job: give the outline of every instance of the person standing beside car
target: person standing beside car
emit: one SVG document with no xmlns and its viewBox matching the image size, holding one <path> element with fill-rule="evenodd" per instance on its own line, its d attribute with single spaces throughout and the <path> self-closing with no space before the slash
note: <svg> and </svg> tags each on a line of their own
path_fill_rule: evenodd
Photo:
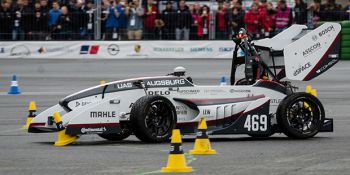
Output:
<svg viewBox="0 0 350 175">
<path fill-rule="evenodd" d="M 127 31 L 128 39 L 131 40 L 141 40 L 142 38 L 143 26 L 143 22 L 142 18 L 144 14 L 144 9 L 139 6 L 139 2 L 138 0 L 134 0 L 130 3 L 129 7 L 131 7 L 125 13 L 128 18 L 127 27 Z"/>
</svg>

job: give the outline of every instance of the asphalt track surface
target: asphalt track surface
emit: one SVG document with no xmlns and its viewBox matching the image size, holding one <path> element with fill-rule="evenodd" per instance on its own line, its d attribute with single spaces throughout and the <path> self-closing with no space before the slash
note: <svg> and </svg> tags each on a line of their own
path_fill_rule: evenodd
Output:
<svg viewBox="0 0 350 175">
<path fill-rule="evenodd" d="M 190 59 L 186 60 L 37 60 L 12 59 L 14 60 L 0 60 L 0 175 L 55 174 L 59 175 L 66 174 L 137 174 L 158 174 L 161 167 L 166 165 L 169 147 L 169 143 L 157 144 L 147 144 L 139 142 L 134 136 L 120 142 L 109 142 L 95 135 L 82 136 L 77 142 L 72 145 L 64 147 L 54 147 L 53 143 L 56 138 L 56 133 L 44 134 L 29 134 L 24 130 L 20 129 L 25 122 L 27 114 L 27 105 L 30 100 L 36 100 L 39 112 L 57 103 L 59 99 L 73 92 L 98 84 L 100 80 L 110 81 L 133 77 L 161 75 L 171 72 L 176 65 L 184 65 L 188 70 L 188 75 L 192 76 L 196 84 L 218 84 L 220 76 L 229 74 L 230 60 Z M 186 156 L 189 163 L 194 169 L 193 174 L 209 175 L 214 174 L 259 174 L 304 175 L 315 174 L 319 175 L 340 174 L 346 175 L 350 174 L 350 73 L 350 62 L 340 62 L 333 68 L 312 82 L 296 82 L 302 92 L 307 84 L 312 84 L 318 91 L 318 95 L 324 105 L 327 117 L 334 117 L 335 129 L 334 133 L 320 133 L 314 138 L 306 140 L 290 140 L 282 134 L 276 134 L 272 137 L 267 139 L 254 139 L 244 135 L 215 136 L 211 138 L 213 148 L 217 150 L 217 155 Z M 12 74 L 17 74 L 22 94 L 18 96 L 6 95 L 8 90 Z M 193 147 L 194 137 L 188 136 L 183 139 L 184 150 L 189 150 Z"/>
</svg>

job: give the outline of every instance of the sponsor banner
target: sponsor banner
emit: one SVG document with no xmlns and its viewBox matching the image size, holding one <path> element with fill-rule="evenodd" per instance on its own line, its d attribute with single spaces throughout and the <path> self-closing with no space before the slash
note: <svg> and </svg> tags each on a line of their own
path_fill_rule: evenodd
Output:
<svg viewBox="0 0 350 175">
<path fill-rule="evenodd" d="M 86 58 L 109 59 L 119 59 L 142 58 L 232 58 L 232 52 L 235 44 L 231 41 L 63 41 L 47 41 L 43 42 L 35 41 L 27 42 L 2 42 L 0 45 L 0 59 L 5 58 L 9 59 L 14 58 L 33 58 L 74 59 Z"/>
</svg>

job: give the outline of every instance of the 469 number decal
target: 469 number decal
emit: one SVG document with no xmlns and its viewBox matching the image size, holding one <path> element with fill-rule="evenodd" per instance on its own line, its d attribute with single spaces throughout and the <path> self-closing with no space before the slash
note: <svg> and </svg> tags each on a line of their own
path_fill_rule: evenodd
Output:
<svg viewBox="0 0 350 175">
<path fill-rule="evenodd" d="M 249 131 L 253 131 L 255 132 L 260 131 L 264 132 L 267 131 L 268 127 L 268 120 L 267 115 L 248 115 L 244 124 L 244 128 L 245 128 Z"/>
</svg>

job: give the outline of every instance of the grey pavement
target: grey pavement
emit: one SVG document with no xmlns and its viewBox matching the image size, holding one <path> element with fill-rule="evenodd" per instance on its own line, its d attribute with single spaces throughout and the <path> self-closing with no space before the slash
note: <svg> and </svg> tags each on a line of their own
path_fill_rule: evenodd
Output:
<svg viewBox="0 0 350 175">
<path fill-rule="evenodd" d="M 20 128 L 25 122 L 27 114 L 27 106 L 30 100 L 36 100 L 39 112 L 57 103 L 60 98 L 72 93 L 98 84 L 100 80 L 110 81 L 142 76 L 164 75 L 171 72 L 174 67 L 181 65 L 187 68 L 188 75 L 192 77 L 196 84 L 218 84 L 222 74 L 228 78 L 231 61 L 223 59 L 154 59 L 142 60 L 138 59 L 112 60 L 78 60 L 8 59 L 0 60 L 0 175 L 41 174 L 127 174 L 158 174 L 161 167 L 166 165 L 169 147 L 169 143 L 155 144 L 147 144 L 139 142 L 134 136 L 119 142 L 109 142 L 95 135 L 85 135 L 72 145 L 64 147 L 54 147 L 53 143 L 57 137 L 55 133 L 43 134 L 30 134 Z M 282 134 L 276 134 L 272 137 L 267 139 L 254 139 L 244 135 L 211 136 L 212 147 L 218 151 L 217 155 L 203 156 L 186 156 L 194 170 L 193 174 L 220 174 L 224 175 L 239 174 L 269 174 L 284 175 L 315 174 L 319 175 L 338 174 L 350 175 L 350 62 L 341 61 L 330 70 L 311 82 L 293 82 L 303 91 L 306 85 L 310 84 L 318 90 L 318 96 L 324 105 L 327 117 L 334 117 L 335 131 L 331 133 L 320 133 L 314 138 L 306 140 L 293 140 L 286 137 Z M 6 95 L 10 84 L 12 74 L 16 74 L 18 79 L 22 94 L 17 96 Z M 193 136 L 185 136 L 183 145 L 185 150 L 192 149 L 194 140 Z"/>
</svg>

